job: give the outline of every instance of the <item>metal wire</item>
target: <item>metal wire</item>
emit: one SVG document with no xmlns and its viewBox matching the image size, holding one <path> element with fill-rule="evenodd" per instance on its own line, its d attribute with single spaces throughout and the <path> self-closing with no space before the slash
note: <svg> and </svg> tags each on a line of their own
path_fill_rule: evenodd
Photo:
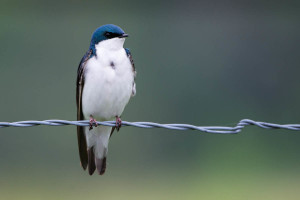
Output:
<svg viewBox="0 0 300 200">
<path fill-rule="evenodd" d="M 241 132 L 245 126 L 253 125 L 257 126 L 261 128 L 270 129 L 282 129 L 295 130 L 300 131 L 300 124 L 287 124 L 283 125 L 271 123 L 261 122 L 256 121 L 248 119 L 243 119 L 235 127 L 217 126 L 198 126 L 187 124 L 162 124 L 151 122 L 132 122 L 122 121 L 122 126 L 131 126 L 141 128 L 162 128 L 176 130 L 196 130 L 209 133 L 224 134 L 235 134 Z M 34 121 L 29 121 L 7 122 L 0 122 L 0 128 L 11 127 L 29 127 L 41 125 L 58 126 L 70 125 L 81 126 L 89 126 L 89 121 L 87 120 L 78 121 L 58 120 L 52 119 L 54 120 Z M 98 125 L 111 126 L 111 127 L 115 126 L 116 121 L 102 121 L 104 122 L 97 121 Z"/>
</svg>

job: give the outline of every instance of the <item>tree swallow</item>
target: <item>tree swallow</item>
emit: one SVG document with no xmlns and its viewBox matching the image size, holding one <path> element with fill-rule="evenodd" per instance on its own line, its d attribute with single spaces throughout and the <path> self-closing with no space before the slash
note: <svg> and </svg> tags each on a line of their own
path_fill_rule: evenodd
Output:
<svg viewBox="0 0 300 200">
<path fill-rule="evenodd" d="M 77 114 L 77 120 L 81 120 L 90 119 L 90 127 L 85 127 L 77 126 L 77 132 L 78 142 L 81 164 L 84 170 L 88 167 L 89 174 L 92 175 L 96 169 L 100 175 L 104 174 L 106 167 L 106 159 L 108 151 L 108 147 L 109 139 L 115 129 L 118 131 L 121 126 L 121 121 L 120 117 L 126 105 L 131 97 L 135 95 L 136 91 L 135 80 L 136 72 L 132 57 L 129 49 L 123 47 L 125 40 L 128 35 L 119 27 L 112 24 L 108 24 L 100 27 L 93 33 L 89 49 L 83 57 L 80 62 L 77 73 L 77 86 L 76 90 Z M 101 126 L 97 126 L 96 119 L 100 121 L 112 120 L 116 119 L 116 127 Z"/>
</svg>

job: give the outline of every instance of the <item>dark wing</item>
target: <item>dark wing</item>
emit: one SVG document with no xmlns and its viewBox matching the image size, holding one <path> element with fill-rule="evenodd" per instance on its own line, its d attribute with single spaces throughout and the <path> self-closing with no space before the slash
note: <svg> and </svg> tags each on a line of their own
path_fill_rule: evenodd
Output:
<svg viewBox="0 0 300 200">
<path fill-rule="evenodd" d="M 132 69 L 135 74 L 136 72 L 135 67 L 131 52 L 130 51 L 128 48 L 125 48 L 126 53 L 131 62 L 132 66 Z"/>
<path fill-rule="evenodd" d="M 130 60 L 132 67 L 132 68 L 134 75 L 133 88 L 132 92 L 132 96 L 134 96 L 136 93 L 135 79 L 136 75 L 136 71 L 134 63 L 131 52 L 130 51 L 128 48 L 125 48 L 126 53 L 128 57 Z"/>
<path fill-rule="evenodd" d="M 83 120 L 84 118 L 82 111 L 82 95 L 84 84 L 84 72 L 87 60 L 91 57 L 92 53 L 92 50 L 89 50 L 84 56 L 81 60 L 78 69 L 77 74 L 76 93 L 77 113 L 77 120 Z M 80 126 L 77 126 L 77 134 L 78 142 L 79 152 L 81 163 L 82 166 L 84 170 L 87 168 L 88 161 L 88 157 L 86 139 L 84 131 L 84 127 Z"/>
</svg>

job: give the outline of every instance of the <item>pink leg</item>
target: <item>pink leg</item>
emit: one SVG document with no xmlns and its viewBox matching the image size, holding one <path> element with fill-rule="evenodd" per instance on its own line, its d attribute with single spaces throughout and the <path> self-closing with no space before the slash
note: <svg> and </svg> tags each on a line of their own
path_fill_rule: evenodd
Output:
<svg viewBox="0 0 300 200">
<path fill-rule="evenodd" d="M 94 125 L 96 128 L 98 125 L 97 121 L 94 119 L 92 115 L 90 115 L 89 126 L 89 130 L 92 130 Z"/>
<path fill-rule="evenodd" d="M 122 125 L 122 121 L 120 117 L 118 116 L 116 116 L 116 127 L 117 131 L 119 131 Z"/>
</svg>

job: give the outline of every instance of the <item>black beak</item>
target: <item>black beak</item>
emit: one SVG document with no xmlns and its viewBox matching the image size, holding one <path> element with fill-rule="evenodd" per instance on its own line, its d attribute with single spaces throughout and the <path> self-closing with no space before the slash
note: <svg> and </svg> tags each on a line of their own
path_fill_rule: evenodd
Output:
<svg viewBox="0 0 300 200">
<path fill-rule="evenodd" d="M 122 38 L 129 37 L 129 35 L 124 33 L 125 34 L 120 35 L 119 38 Z"/>
</svg>

